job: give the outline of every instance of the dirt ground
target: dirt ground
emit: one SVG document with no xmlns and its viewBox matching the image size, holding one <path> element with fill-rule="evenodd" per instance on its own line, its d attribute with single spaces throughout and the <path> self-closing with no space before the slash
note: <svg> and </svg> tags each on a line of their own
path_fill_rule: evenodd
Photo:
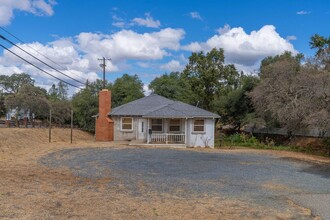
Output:
<svg viewBox="0 0 330 220">
<path fill-rule="evenodd" d="M 148 195 L 141 197 L 134 197 L 120 191 L 113 190 L 107 187 L 112 178 L 105 178 L 91 179 L 74 176 L 69 170 L 48 168 L 39 164 L 38 159 L 50 153 L 65 149 L 76 148 L 128 147 L 123 143 L 95 143 L 92 135 L 78 130 L 73 131 L 73 144 L 70 144 L 70 129 L 52 129 L 52 143 L 48 143 L 48 129 L 28 129 L 2 128 L 0 132 L 0 219 L 125 219 L 296 219 L 299 212 L 300 219 L 321 219 L 311 215 L 311 211 L 295 204 L 291 200 L 287 201 L 288 209 L 280 214 L 270 208 L 266 210 L 257 205 L 243 201 L 217 197 L 193 197 L 188 200 L 172 194 L 168 195 Z M 288 152 L 266 151 L 258 151 L 258 153 L 270 153 L 293 158 L 322 163 L 330 163 L 329 159 L 320 157 Z M 222 153 L 233 152 L 257 151 L 244 149 L 235 149 L 231 150 L 221 150 Z M 282 187 L 270 183 L 267 188 Z M 204 149 L 203 151 L 220 151 L 218 150 Z M 198 151 L 203 149 L 195 149 Z"/>
</svg>

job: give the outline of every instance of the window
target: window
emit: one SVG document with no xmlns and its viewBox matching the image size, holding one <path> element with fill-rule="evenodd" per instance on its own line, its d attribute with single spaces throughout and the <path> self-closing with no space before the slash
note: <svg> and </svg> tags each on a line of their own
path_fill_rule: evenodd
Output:
<svg viewBox="0 0 330 220">
<path fill-rule="evenodd" d="M 179 119 L 170 119 L 169 124 L 169 131 L 172 132 L 180 132 L 181 130 L 181 120 Z"/>
<path fill-rule="evenodd" d="M 162 132 L 163 130 L 163 119 L 152 119 L 151 122 L 151 127 L 152 131 L 158 132 Z"/>
<path fill-rule="evenodd" d="M 204 132 L 204 120 L 202 119 L 195 119 L 194 122 L 194 127 L 193 131 L 196 132 Z"/>
<path fill-rule="evenodd" d="M 132 131 L 133 129 L 133 118 L 124 117 L 122 118 L 121 119 L 121 130 L 127 130 Z"/>
</svg>

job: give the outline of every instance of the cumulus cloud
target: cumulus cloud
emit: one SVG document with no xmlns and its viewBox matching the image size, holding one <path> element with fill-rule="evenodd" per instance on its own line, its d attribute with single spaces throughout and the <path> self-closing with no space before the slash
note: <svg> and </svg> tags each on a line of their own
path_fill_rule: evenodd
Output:
<svg viewBox="0 0 330 220">
<path fill-rule="evenodd" d="M 296 14 L 299 15 L 307 15 L 311 13 L 312 12 L 308 11 L 300 10 L 302 11 L 297 11 Z"/>
<path fill-rule="evenodd" d="M 68 75 L 83 82 L 87 79 L 93 81 L 98 78 L 98 75 L 101 71 L 99 58 L 104 57 L 111 58 L 111 61 L 107 61 L 107 72 L 121 71 L 127 68 L 126 60 L 134 60 L 142 63 L 146 60 L 159 60 L 170 54 L 172 51 L 176 51 L 180 49 L 180 41 L 184 36 L 185 32 L 181 29 L 166 28 L 156 32 L 139 33 L 129 30 L 122 30 L 112 34 L 93 33 L 85 32 L 71 38 L 63 38 L 44 44 L 37 42 L 26 44 L 17 44 L 22 48 L 42 60 L 53 66 Z M 50 86 L 55 80 L 21 60 L 5 50 L 0 58 L 0 70 L 2 74 L 9 74 L 25 72 L 29 74 L 43 82 L 45 86 Z M 63 79 L 71 81 L 59 73 L 42 64 L 15 47 L 9 49 L 52 74 Z M 53 63 L 41 56 L 36 51 L 47 56 L 49 58 L 59 64 L 59 66 Z"/>
<path fill-rule="evenodd" d="M 292 44 L 287 40 L 281 37 L 276 31 L 275 27 L 271 25 L 265 25 L 259 30 L 253 31 L 249 34 L 245 32 L 243 28 L 239 27 L 235 28 L 229 28 L 225 26 L 222 30 L 226 28 L 226 31 L 217 31 L 219 33 L 210 38 L 205 42 L 194 42 L 190 44 L 183 47 L 183 49 L 195 52 L 203 50 L 204 51 L 208 51 L 214 48 L 223 48 L 225 52 L 226 62 L 230 63 L 239 64 L 242 66 L 254 66 L 262 59 L 267 56 L 271 56 L 283 53 L 285 51 L 290 51 L 294 53 L 297 53 Z"/>
<path fill-rule="evenodd" d="M 198 20 L 203 20 L 200 14 L 199 13 L 199 12 L 194 11 L 196 12 L 191 12 L 188 14 L 192 17 L 191 18 Z"/>
<path fill-rule="evenodd" d="M 184 66 L 180 64 L 180 62 L 176 60 L 172 60 L 167 63 L 160 66 L 160 68 L 171 72 L 180 71 L 182 71 L 184 68 Z"/>
<path fill-rule="evenodd" d="M 1 2 L 0 9 L 0 26 L 4 26 L 9 25 L 14 17 L 14 12 L 15 10 L 28 12 L 39 16 L 48 15 L 46 16 L 51 16 L 54 14 L 53 7 L 56 3 L 54 0 L 48 0 L 50 1 L 42 0 L 14 0 L 8 1 L 10 0 L 6 0 Z"/>
<path fill-rule="evenodd" d="M 145 14 L 146 18 L 135 18 L 132 20 L 133 24 L 140 25 L 138 26 L 143 26 L 153 28 L 158 28 L 162 25 L 161 24 L 159 20 L 155 20 L 151 17 L 150 13 L 147 13 Z"/>
</svg>

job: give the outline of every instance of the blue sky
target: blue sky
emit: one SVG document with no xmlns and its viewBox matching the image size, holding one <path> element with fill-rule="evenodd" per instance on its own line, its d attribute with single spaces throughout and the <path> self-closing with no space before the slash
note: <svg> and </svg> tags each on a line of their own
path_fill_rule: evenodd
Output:
<svg viewBox="0 0 330 220">
<path fill-rule="evenodd" d="M 113 59 L 108 63 L 106 76 L 108 80 L 113 81 L 125 73 L 138 75 L 145 85 L 145 90 L 150 81 L 164 73 L 182 70 L 187 62 L 191 52 L 203 51 L 208 52 L 212 47 L 225 48 L 226 62 L 235 64 L 238 69 L 248 73 L 253 73 L 258 71 L 260 60 L 267 56 L 279 54 L 286 50 L 311 56 L 315 53 L 309 47 L 309 39 L 314 33 L 329 37 L 330 23 L 330 1 L 322 0 L 280 0 L 274 1 L 258 0 L 242 1 L 236 0 L 210 1 L 177 1 L 169 0 L 159 1 L 143 0 L 139 1 L 73 0 L 0 0 L 0 26 L 4 28 L 25 42 L 20 46 L 44 60 L 35 50 L 60 64 L 61 66 L 52 65 L 68 75 L 81 81 L 88 79 L 92 81 L 102 76 L 98 58 L 105 57 Z M 37 85 L 47 88 L 53 83 L 57 81 L 11 55 L 7 52 L 0 51 L 0 73 L 8 75 L 13 73 L 25 72 L 31 74 Z M 1 40 L 0 43 L 11 49 L 47 71 L 67 81 L 74 82 L 49 68 L 30 58 L 19 50 Z M 0 29 L 0 34 L 17 43 L 19 42 Z"/>
</svg>

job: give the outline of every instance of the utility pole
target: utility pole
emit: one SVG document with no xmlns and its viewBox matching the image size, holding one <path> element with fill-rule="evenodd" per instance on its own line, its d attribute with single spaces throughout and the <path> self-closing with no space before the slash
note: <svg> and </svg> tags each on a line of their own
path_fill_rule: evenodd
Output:
<svg viewBox="0 0 330 220">
<path fill-rule="evenodd" d="M 106 58 L 104 57 L 100 59 L 97 59 L 103 61 L 100 65 L 100 67 L 104 68 L 103 69 L 103 90 L 105 87 L 105 72 L 106 64 L 106 60 L 112 60 L 110 58 Z"/>
</svg>

